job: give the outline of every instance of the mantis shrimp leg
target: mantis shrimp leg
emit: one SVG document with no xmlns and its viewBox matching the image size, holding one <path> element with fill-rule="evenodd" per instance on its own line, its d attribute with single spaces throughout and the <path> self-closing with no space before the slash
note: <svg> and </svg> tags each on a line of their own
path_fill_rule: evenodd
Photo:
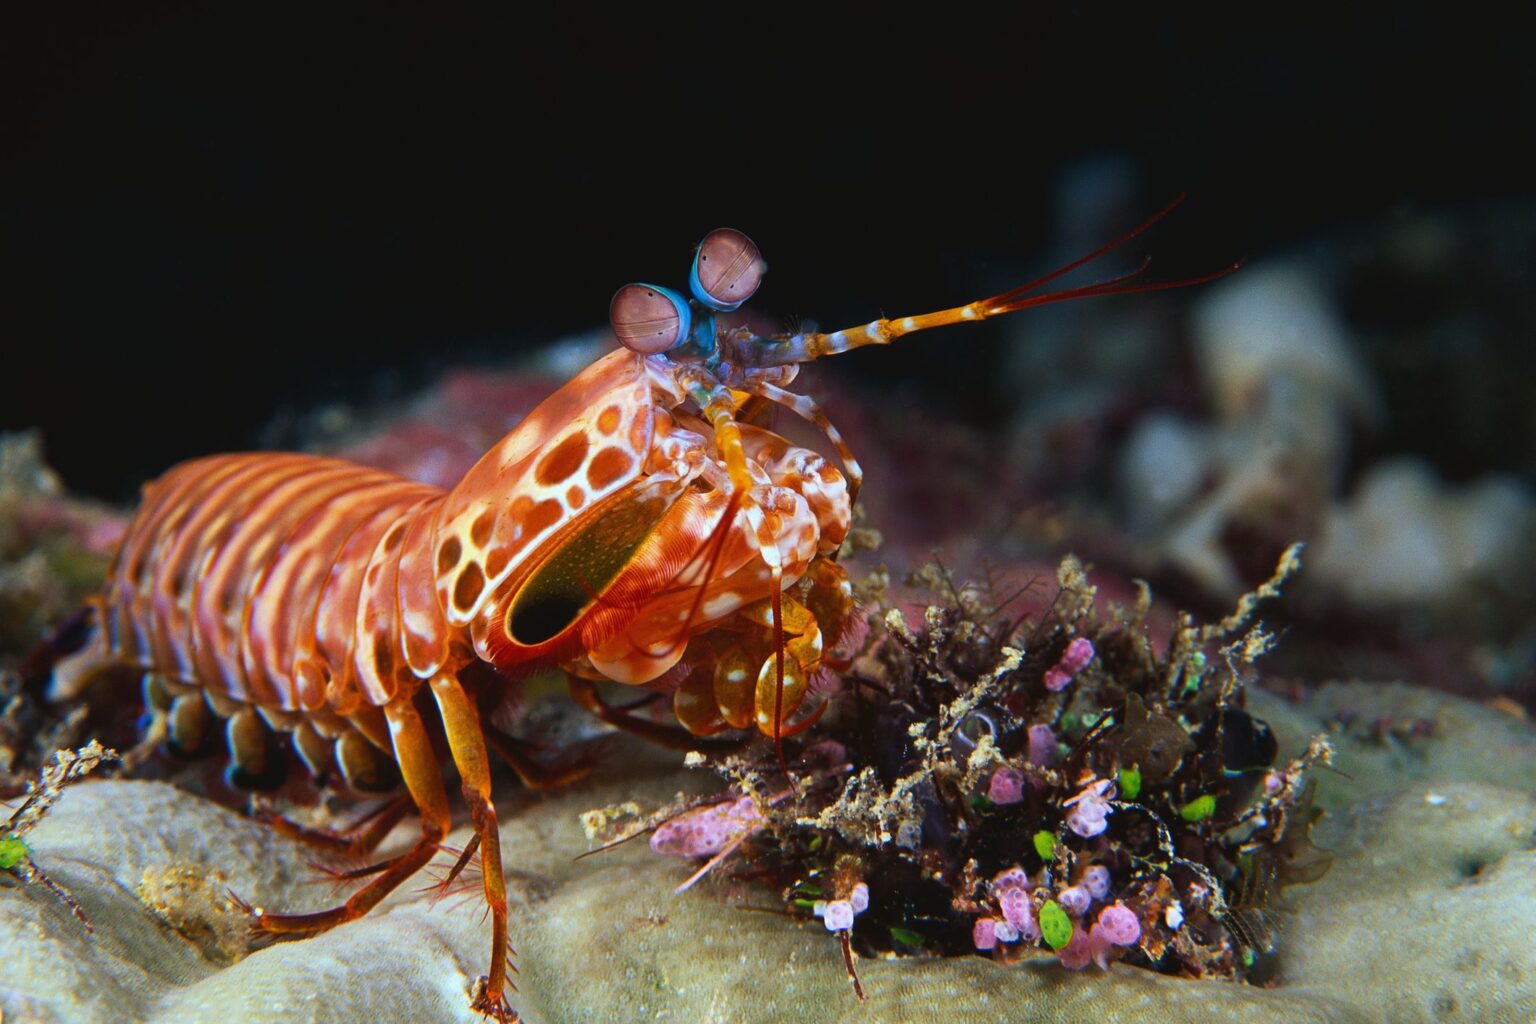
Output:
<svg viewBox="0 0 1536 1024">
<path fill-rule="evenodd" d="M 498 1019 L 507 1019 L 511 1013 L 503 995 L 507 982 L 508 939 L 507 930 L 507 906 L 499 839 L 499 824 L 491 797 L 491 779 L 483 731 L 477 710 L 453 674 L 440 674 L 431 680 L 431 689 L 443 719 L 451 753 L 461 779 L 462 789 L 479 842 L 485 901 L 491 912 L 493 932 L 490 974 L 477 979 L 472 996 L 473 1008 Z"/>
<path fill-rule="evenodd" d="M 408 698 L 384 706 L 390 739 L 406 788 L 419 813 L 422 831 L 414 847 L 379 866 L 378 874 L 341 905 L 327 910 L 300 914 L 272 914 L 261 908 L 251 908 L 257 929 L 274 934 L 315 934 L 364 916 L 388 894 L 426 865 L 437 853 L 451 823 L 448 799 L 431 741 L 419 714 Z M 464 781 L 482 850 L 487 899 L 494 916 L 492 975 L 475 982 L 475 1008 L 502 1021 L 516 1020 L 499 988 L 490 988 L 493 980 L 503 986 L 506 978 L 506 914 L 496 818 L 489 801 L 489 776 L 483 742 L 478 734 L 478 719 L 454 678 L 440 676 L 432 680 L 433 693 L 443 711 L 453 756 Z M 474 736 L 472 745 L 464 737 L 466 728 Z"/>
</svg>

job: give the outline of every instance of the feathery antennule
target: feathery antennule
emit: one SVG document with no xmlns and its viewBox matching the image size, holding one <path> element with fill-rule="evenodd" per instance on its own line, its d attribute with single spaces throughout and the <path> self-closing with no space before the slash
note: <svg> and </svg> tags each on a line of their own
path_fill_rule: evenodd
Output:
<svg viewBox="0 0 1536 1024">
<path fill-rule="evenodd" d="M 993 297 L 942 310 L 910 316 L 878 319 L 866 324 L 827 333 L 807 333 L 768 340 L 738 350 L 736 354 L 744 365 L 766 366 L 805 362 L 870 345 L 885 345 L 909 334 L 953 324 L 979 321 L 1020 310 L 1080 298 L 1158 291 L 1203 284 L 1231 273 L 1243 265 L 1240 261 L 1209 274 L 1169 281 L 1139 282 L 1133 280 L 1147 269 L 1147 260 L 1134 270 L 1096 283 L 1034 295 L 1043 287 L 1132 240 L 1164 218 L 1186 199 L 1183 194 L 1139 225 L 1089 253 L 1031 281 Z"/>
<path fill-rule="evenodd" d="M 1149 257 L 1135 270 L 1097 283 L 1026 298 L 1008 298 L 1018 294 L 1018 289 L 983 302 L 987 306 L 986 317 L 1078 298 L 1141 293 L 1176 289 L 1208 283 L 1226 276 L 1241 268 L 1245 261 L 1239 260 L 1216 271 L 1195 277 L 1166 281 L 1155 281 L 1132 284 L 1126 283 L 1146 270 L 1151 261 Z"/>
<path fill-rule="evenodd" d="M 1032 292 L 1086 264 L 1091 262 L 1118 248 L 1144 233 L 1171 213 L 1186 201 L 1188 193 L 1181 193 L 1170 202 L 1143 222 L 1085 255 L 1056 269 L 1045 275 L 1009 291 L 1006 295 L 1020 295 Z"/>
</svg>

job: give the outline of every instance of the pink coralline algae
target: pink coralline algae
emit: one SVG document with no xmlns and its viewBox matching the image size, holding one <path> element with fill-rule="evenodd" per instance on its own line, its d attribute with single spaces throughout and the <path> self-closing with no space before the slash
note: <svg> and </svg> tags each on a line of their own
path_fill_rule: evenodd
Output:
<svg viewBox="0 0 1536 1024">
<path fill-rule="evenodd" d="M 1066 819 L 1067 826 L 1080 837 L 1089 838 L 1103 833 L 1107 827 L 1107 817 L 1112 811 L 1108 796 L 1111 784 L 1108 780 L 1094 780 L 1070 799 L 1064 802 L 1063 806 L 1072 808 Z"/>
<path fill-rule="evenodd" d="M 742 797 L 733 801 L 690 810 L 660 825 L 651 836 L 650 845 L 654 853 L 680 857 L 710 856 L 718 853 L 745 832 L 761 827 L 763 817 L 751 797 Z"/>
<path fill-rule="evenodd" d="M 1079 636 L 1071 641 L 1056 664 L 1046 671 L 1043 683 L 1048 691 L 1058 692 L 1066 687 L 1094 657 L 1095 651 L 1092 641 Z"/>
<path fill-rule="evenodd" d="M 1023 800 L 1023 774 L 1015 768 L 1003 767 L 994 772 L 989 784 L 987 796 L 994 805 L 1004 806 L 1018 803 Z"/>
</svg>

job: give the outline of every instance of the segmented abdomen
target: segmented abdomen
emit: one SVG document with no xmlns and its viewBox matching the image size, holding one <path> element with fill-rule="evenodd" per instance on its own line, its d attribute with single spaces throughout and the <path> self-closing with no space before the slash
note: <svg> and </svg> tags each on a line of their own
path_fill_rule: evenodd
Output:
<svg viewBox="0 0 1536 1024">
<path fill-rule="evenodd" d="M 178 465 L 145 489 L 144 500 L 121 545 L 104 597 L 110 642 L 119 656 L 174 679 L 211 690 L 237 701 L 286 710 L 313 710 L 327 703 L 344 714 L 363 700 L 380 704 L 391 696 L 359 682 L 354 660 L 360 642 L 373 665 L 400 646 L 395 591 L 403 541 L 413 523 L 435 516 L 443 491 L 335 459 L 287 453 L 256 453 L 203 458 Z"/>
</svg>

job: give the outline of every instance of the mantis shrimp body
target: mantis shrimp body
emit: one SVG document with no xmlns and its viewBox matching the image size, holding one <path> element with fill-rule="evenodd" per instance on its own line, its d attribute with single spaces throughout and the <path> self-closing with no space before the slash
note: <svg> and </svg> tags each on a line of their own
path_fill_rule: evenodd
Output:
<svg viewBox="0 0 1536 1024">
<path fill-rule="evenodd" d="M 489 969 L 471 993 L 474 1008 L 499 1020 L 517 1019 L 506 1002 L 508 939 L 503 870 L 482 711 L 490 696 L 480 662 L 508 675 L 547 665 L 566 668 L 578 699 L 607 720 L 642 731 L 661 729 L 602 703 L 592 681 L 673 685 L 676 717 L 694 735 L 751 727 L 779 743 L 812 724 L 822 708 L 802 712 L 809 680 L 824 664 L 822 633 L 836 634 L 852 611 L 851 589 L 834 556 L 847 531 L 861 473 L 851 453 L 813 400 L 787 391 L 801 362 L 941 325 L 976 320 L 1063 298 L 1173 286 L 1110 282 L 1042 296 L 1028 294 L 1070 268 L 1005 294 L 949 310 L 833 332 L 767 338 L 717 324 L 716 314 L 737 308 L 756 290 L 766 266 L 745 234 L 720 229 L 700 243 L 690 275 L 691 299 L 656 285 L 630 284 L 614 295 L 610 317 L 621 347 L 599 359 L 542 403 L 447 492 L 327 457 L 266 453 L 219 456 L 184 462 L 147 487 L 102 591 L 92 602 L 95 635 L 55 667 L 54 693 L 76 692 L 105 667 L 128 665 L 145 671 L 150 699 L 169 714 L 171 737 L 189 746 L 211 711 L 224 719 L 234 769 L 259 777 L 272 753 L 272 731 L 285 732 L 313 771 L 337 767 L 357 789 L 388 784 L 394 764 L 408 794 L 364 834 L 331 839 L 354 853 L 368 850 L 413 805 L 421 820 L 420 837 L 405 853 L 361 873 L 367 880 L 343 905 L 314 914 L 253 913 L 257 928 L 276 934 L 311 934 L 357 918 L 430 861 L 450 828 L 449 800 L 432 740 L 440 727 L 459 775 L 479 850 L 493 934 Z M 744 420 L 748 403 L 780 405 L 821 428 L 843 467 Z"/>
</svg>

